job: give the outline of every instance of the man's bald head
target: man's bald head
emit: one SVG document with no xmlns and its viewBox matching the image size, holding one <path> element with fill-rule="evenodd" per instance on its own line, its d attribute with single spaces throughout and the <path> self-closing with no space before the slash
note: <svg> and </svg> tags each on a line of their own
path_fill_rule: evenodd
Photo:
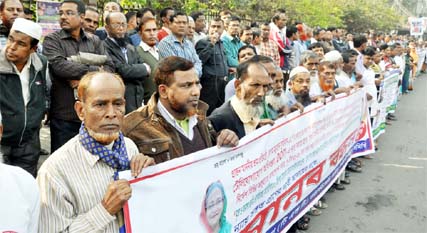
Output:
<svg viewBox="0 0 427 233">
<path fill-rule="evenodd" d="M 85 102 L 87 96 L 88 90 L 90 90 L 91 86 L 101 86 L 107 81 L 111 81 L 107 79 L 111 79 L 118 83 L 117 84 L 117 85 L 122 87 L 123 89 L 123 94 L 124 96 L 125 86 L 123 81 L 119 75 L 106 72 L 90 72 L 83 76 L 80 81 L 78 88 L 78 99 L 83 102 Z"/>
</svg>

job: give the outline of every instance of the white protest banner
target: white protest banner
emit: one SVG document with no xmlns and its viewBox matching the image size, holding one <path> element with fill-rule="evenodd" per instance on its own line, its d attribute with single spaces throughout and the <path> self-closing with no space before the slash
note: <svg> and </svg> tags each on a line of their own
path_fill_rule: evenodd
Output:
<svg viewBox="0 0 427 233">
<path fill-rule="evenodd" d="M 221 232 L 285 232 L 296 221 L 325 193 L 345 167 L 351 156 L 352 148 L 358 137 L 360 125 L 366 108 L 365 92 L 360 90 L 348 96 L 341 95 L 325 105 L 318 103 L 308 106 L 303 114 L 296 112 L 278 120 L 274 126 L 265 126 L 240 140 L 239 146 L 232 148 L 210 148 L 144 169 L 141 177 L 131 180 L 132 197 L 124 207 L 126 229 L 127 233 L 169 233 L 210 232 L 211 227 L 217 226 Z M 120 172 L 120 178 L 130 178 L 130 171 Z"/>
<path fill-rule="evenodd" d="M 384 98 L 383 103 L 385 108 L 387 113 L 394 113 L 397 106 L 397 100 L 399 93 L 399 89 L 398 85 L 399 81 L 399 70 L 393 70 L 385 74 L 384 81 L 384 91 L 383 96 Z"/>
<path fill-rule="evenodd" d="M 360 125 L 358 137 L 356 142 L 353 147 L 352 152 L 352 158 L 368 155 L 374 153 L 375 153 L 375 149 L 373 140 L 372 133 L 370 118 L 368 114 L 365 114 L 363 118 L 362 124 Z M 368 109 L 366 109 L 366 112 L 368 112 Z"/>
<path fill-rule="evenodd" d="M 410 35 L 413 36 L 418 36 L 423 35 L 424 31 L 423 23 L 423 19 L 421 18 L 411 18 L 409 19 L 410 27 Z"/>
</svg>

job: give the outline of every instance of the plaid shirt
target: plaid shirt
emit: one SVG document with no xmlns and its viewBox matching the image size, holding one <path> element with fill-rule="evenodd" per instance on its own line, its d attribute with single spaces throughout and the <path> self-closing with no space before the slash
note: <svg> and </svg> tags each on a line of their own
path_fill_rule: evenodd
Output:
<svg viewBox="0 0 427 233">
<path fill-rule="evenodd" d="M 261 42 L 260 47 L 260 55 L 271 57 L 276 65 L 280 67 L 280 57 L 278 47 L 273 40 L 268 40 L 268 42 Z"/>
</svg>

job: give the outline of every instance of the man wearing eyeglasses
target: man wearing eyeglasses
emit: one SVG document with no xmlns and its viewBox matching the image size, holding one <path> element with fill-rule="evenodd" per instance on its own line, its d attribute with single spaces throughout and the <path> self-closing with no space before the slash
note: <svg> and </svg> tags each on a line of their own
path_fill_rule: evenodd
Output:
<svg viewBox="0 0 427 233">
<path fill-rule="evenodd" d="M 125 15 L 120 12 L 113 12 L 108 14 L 105 20 L 106 24 L 105 28 L 108 35 L 104 41 L 104 45 L 109 55 L 112 59 L 116 67 L 115 72 L 119 74 L 123 78 L 126 88 L 125 96 L 126 102 L 126 114 L 142 106 L 144 101 L 144 95 L 143 82 L 148 77 L 151 72 L 150 67 L 148 64 L 143 63 L 142 59 L 139 55 L 135 47 L 130 44 L 126 35 L 127 31 L 127 24 Z"/>
<path fill-rule="evenodd" d="M 61 30 L 50 34 L 45 37 L 43 45 L 43 54 L 48 58 L 52 82 L 50 118 L 51 140 L 51 150 L 53 152 L 64 144 L 78 133 L 81 123 L 74 110 L 76 88 L 81 77 L 88 72 L 104 70 L 110 72 L 114 72 L 114 65 L 108 56 L 105 49 L 98 37 L 90 35 L 84 32 L 81 26 L 84 19 L 85 11 L 85 6 L 83 2 L 79 0 L 64 0 L 60 7 L 59 13 Z M 83 59 L 86 55 L 90 59 Z M 79 59 L 73 59 L 73 57 L 78 57 Z M 83 51 L 85 55 L 81 54 Z"/>
</svg>

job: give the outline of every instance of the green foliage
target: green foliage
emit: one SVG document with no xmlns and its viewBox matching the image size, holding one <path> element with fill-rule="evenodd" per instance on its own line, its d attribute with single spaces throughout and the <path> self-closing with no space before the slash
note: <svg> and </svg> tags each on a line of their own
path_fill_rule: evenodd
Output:
<svg viewBox="0 0 427 233">
<path fill-rule="evenodd" d="M 303 22 L 312 27 L 342 26 L 353 32 L 361 32 L 369 29 L 384 30 L 389 30 L 399 27 L 400 22 L 404 22 L 403 17 L 398 14 L 392 7 L 391 9 L 389 0 L 285 0 L 230 0 L 226 1 L 222 0 L 121 0 L 121 5 L 126 9 L 137 9 L 143 7 L 150 7 L 158 12 L 165 7 L 172 7 L 188 13 L 195 11 L 202 11 L 213 14 L 218 14 L 221 10 L 228 9 L 242 18 L 251 21 L 265 22 L 270 20 L 276 9 L 285 8 L 289 19 L 289 24 L 296 21 Z M 108 0 L 101 0 L 97 2 L 100 9 Z"/>
</svg>

